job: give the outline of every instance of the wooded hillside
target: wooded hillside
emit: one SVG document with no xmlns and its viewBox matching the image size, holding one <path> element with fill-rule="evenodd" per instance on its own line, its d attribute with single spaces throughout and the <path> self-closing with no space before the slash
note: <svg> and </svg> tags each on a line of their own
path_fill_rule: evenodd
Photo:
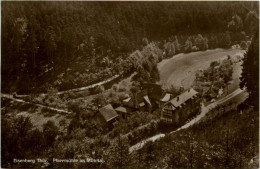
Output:
<svg viewBox="0 0 260 169">
<path fill-rule="evenodd" d="M 74 84 L 71 79 L 79 76 L 72 74 L 68 74 L 71 69 L 83 75 L 82 68 L 88 76 L 81 79 L 98 81 L 117 73 L 118 73 L 116 68 L 119 63 L 119 58 L 124 60 L 129 54 L 137 49 L 141 49 L 149 41 L 160 41 L 177 35 L 181 44 L 187 46 L 184 51 L 191 51 L 190 41 L 187 37 L 199 34 L 208 37 L 209 47 L 229 47 L 219 43 L 231 40 L 231 42 L 238 41 L 237 37 L 246 36 L 250 37 L 254 32 L 255 26 L 259 24 L 256 18 L 258 15 L 258 2 L 147 2 L 2 2 L 2 33 L 2 89 L 4 92 L 17 91 L 22 93 L 26 93 L 39 88 L 45 89 L 48 84 L 53 85 L 58 76 L 71 76 L 66 83 L 69 87 Z M 226 35 L 227 31 L 232 34 Z M 215 44 L 215 40 L 220 41 Z"/>
</svg>

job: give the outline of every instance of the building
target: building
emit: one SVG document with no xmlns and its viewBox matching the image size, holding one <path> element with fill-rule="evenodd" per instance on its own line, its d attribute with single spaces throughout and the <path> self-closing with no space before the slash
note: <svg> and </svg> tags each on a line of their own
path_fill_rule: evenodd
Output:
<svg viewBox="0 0 260 169">
<path fill-rule="evenodd" d="M 119 117 L 118 113 L 115 111 L 111 104 L 109 104 L 99 109 L 99 111 L 105 121 L 107 125 L 111 127 L 112 126 L 116 124 Z"/>
<path fill-rule="evenodd" d="M 152 106 L 149 96 L 147 94 L 147 90 L 143 90 L 143 91 L 136 93 L 134 97 L 130 97 L 126 99 L 123 100 L 123 106 L 134 110 L 149 111 L 150 113 Z"/>
<path fill-rule="evenodd" d="M 132 110 L 126 107 L 120 106 L 116 108 L 115 107 L 115 111 L 119 114 L 120 118 L 125 119 L 126 119 L 129 114 L 131 111 Z"/>
<path fill-rule="evenodd" d="M 172 94 L 168 93 L 164 93 L 166 94 L 160 99 L 160 106 L 158 107 L 162 108 L 165 104 L 165 103 L 169 102 L 172 97 Z"/>
<path fill-rule="evenodd" d="M 185 92 L 172 99 L 164 104 L 161 111 L 161 119 L 165 121 L 177 124 L 185 122 L 187 119 L 193 116 L 200 111 L 200 100 L 198 96 L 198 92 L 191 88 L 191 89 L 186 90 Z M 169 97 L 170 96 L 166 94 L 164 98 L 162 99 L 163 101 L 168 99 Z"/>
<path fill-rule="evenodd" d="M 163 95 L 163 91 L 160 85 L 152 83 L 146 83 L 145 85 L 144 83 L 144 87 L 147 89 L 147 93 L 149 97 L 151 103 L 152 109 L 153 110 L 154 110 L 160 107 L 160 99 L 161 99 Z"/>
</svg>

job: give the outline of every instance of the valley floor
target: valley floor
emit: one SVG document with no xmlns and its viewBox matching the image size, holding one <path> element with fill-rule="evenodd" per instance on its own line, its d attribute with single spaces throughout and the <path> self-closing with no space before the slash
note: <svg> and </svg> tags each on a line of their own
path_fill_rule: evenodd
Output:
<svg viewBox="0 0 260 169">
<path fill-rule="evenodd" d="M 209 67 L 210 63 L 213 61 L 218 61 L 223 59 L 230 55 L 232 59 L 236 59 L 235 56 L 242 56 L 244 52 L 244 50 L 236 49 L 213 49 L 215 50 L 210 50 L 204 51 L 194 52 L 186 54 L 182 53 L 174 56 L 172 58 L 166 59 L 165 59 L 159 63 L 157 67 L 158 67 L 160 74 L 160 84 L 164 84 L 168 86 L 170 85 L 174 85 L 176 87 L 183 87 L 186 89 L 190 87 L 195 79 L 195 77 L 196 71 L 203 70 Z"/>
</svg>

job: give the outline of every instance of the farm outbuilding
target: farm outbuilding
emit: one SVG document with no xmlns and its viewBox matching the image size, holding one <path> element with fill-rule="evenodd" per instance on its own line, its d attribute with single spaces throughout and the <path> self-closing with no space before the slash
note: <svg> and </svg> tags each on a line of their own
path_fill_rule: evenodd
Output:
<svg viewBox="0 0 260 169">
<path fill-rule="evenodd" d="M 105 121 L 106 121 L 107 125 L 111 126 L 112 125 L 117 121 L 119 116 L 117 112 L 114 109 L 111 104 L 109 104 L 99 109 L 100 114 L 101 114 Z"/>
</svg>

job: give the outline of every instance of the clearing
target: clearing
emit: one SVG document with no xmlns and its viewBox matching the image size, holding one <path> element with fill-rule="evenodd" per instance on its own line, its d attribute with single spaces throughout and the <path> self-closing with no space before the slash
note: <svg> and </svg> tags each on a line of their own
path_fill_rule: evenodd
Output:
<svg viewBox="0 0 260 169">
<path fill-rule="evenodd" d="M 212 61 L 216 61 L 221 60 L 225 58 L 229 55 L 230 55 L 232 59 L 234 56 L 240 55 L 244 53 L 244 50 L 236 49 L 213 49 L 215 50 L 211 50 L 196 52 L 194 52 L 186 54 L 181 53 L 181 54 L 176 55 L 171 58 L 167 59 L 165 59 L 159 63 L 158 64 L 158 68 L 160 75 L 160 84 L 173 85 L 176 87 L 183 87 L 186 89 L 190 87 L 195 79 L 195 77 L 196 71 L 205 69 L 209 66 Z"/>
<path fill-rule="evenodd" d="M 55 109 L 50 109 L 44 106 L 41 106 L 34 104 L 26 102 L 18 102 L 20 101 L 9 99 L 11 98 L 2 97 L 1 100 L 1 112 L 11 117 L 14 116 L 18 117 L 19 116 L 29 116 L 34 127 L 40 129 L 38 130 L 42 130 L 43 124 L 47 122 L 48 120 L 52 120 L 55 124 L 55 125 L 59 127 L 60 131 L 64 131 L 66 125 L 67 126 L 68 125 L 71 119 L 71 115 L 62 111 L 58 111 Z"/>
</svg>

